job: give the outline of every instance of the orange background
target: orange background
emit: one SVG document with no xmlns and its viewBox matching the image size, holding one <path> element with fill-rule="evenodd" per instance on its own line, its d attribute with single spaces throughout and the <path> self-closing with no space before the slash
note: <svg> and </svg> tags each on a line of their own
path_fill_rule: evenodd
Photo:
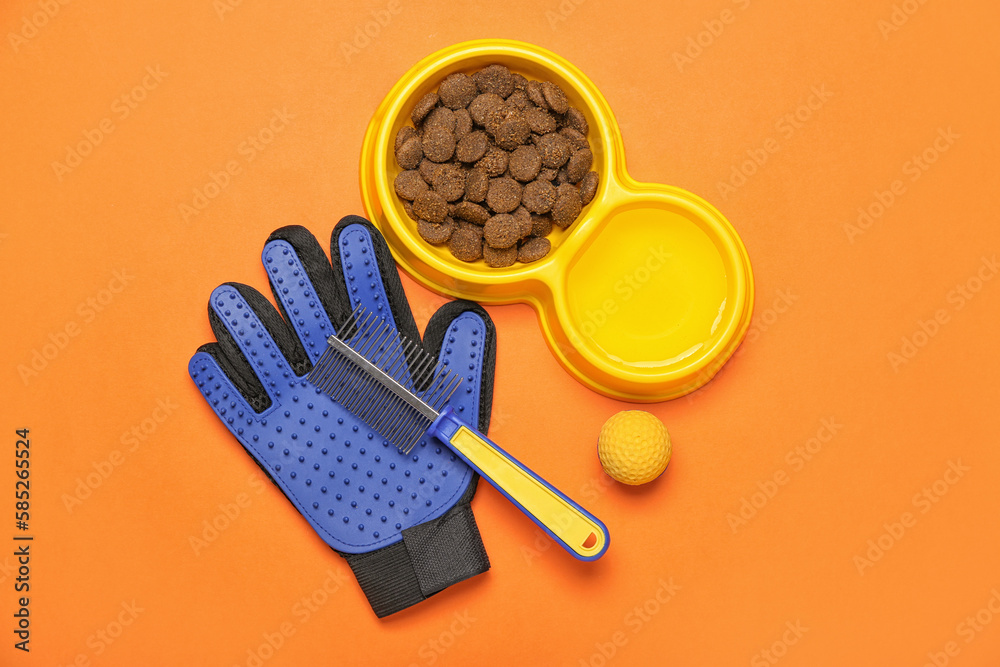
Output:
<svg viewBox="0 0 1000 667">
<path fill-rule="evenodd" d="M 1000 280 L 986 280 L 969 300 L 954 293 L 999 252 L 997 3 L 838 2 L 829 4 L 715 0 L 676 3 L 515 1 L 470 7 L 396 0 L 390 20 L 367 44 L 357 36 L 389 3 L 244 2 L 221 15 L 211 0 L 145 3 L 13 1 L 0 8 L 4 213 L 0 219 L 0 278 L 4 287 L 4 488 L 13 487 L 14 428 L 32 429 L 32 653 L 13 651 L 12 556 L 0 556 L 0 663 L 15 665 L 244 665 L 283 624 L 293 631 L 262 664 L 464 664 L 888 665 L 987 665 L 1000 660 L 1000 619 L 987 607 L 1000 581 L 997 553 L 1000 408 L 996 346 Z M 216 419 L 186 375 L 189 354 L 211 337 L 204 305 L 213 286 L 234 279 L 268 290 L 258 256 L 268 232 L 286 223 L 305 224 L 326 244 L 335 221 L 360 209 L 356 164 L 366 123 L 385 92 L 417 59 L 454 42 L 496 35 L 537 43 L 576 63 L 607 97 L 622 127 L 630 171 L 637 179 L 680 185 L 713 201 L 739 230 L 753 260 L 758 300 L 749 339 L 713 383 L 686 398 L 647 407 L 669 426 L 676 453 L 666 475 L 646 488 L 627 489 L 604 478 L 594 448 L 600 425 L 627 405 L 595 395 L 571 379 L 554 361 L 527 306 L 490 307 L 499 335 L 493 437 L 604 519 L 614 536 L 607 556 L 595 564 L 577 562 L 554 547 L 493 489 L 483 483 L 473 504 L 493 569 L 388 620 L 376 620 L 344 561 L 325 546 Z M 242 169 L 200 214 L 184 220 L 179 209 L 231 159 Z M 114 131 L 60 181 L 53 165 L 106 118 Z M 251 162 L 238 147 L 268 124 L 276 108 L 295 116 Z M 732 193 L 718 187 L 769 138 L 780 148 Z M 833 94 L 789 135 L 779 120 L 806 101 L 814 85 Z M 196 554 L 190 538 L 240 499 L 240 515 Z M 894 202 L 859 236 L 844 231 L 898 179 Z M 403 279 L 421 327 L 443 299 Z M 111 458 L 119 464 L 70 512 L 64 499 Z M 147 66 L 164 73 L 125 118 L 120 99 L 143 82 Z M 36 376 L 18 373 L 54 339 L 64 343 Z M 299 601 L 321 589 L 331 572 L 333 591 L 304 620 Z M 951 462 L 969 469 L 937 485 L 936 503 L 914 497 L 944 478 Z M 905 364 L 891 363 L 906 337 L 922 344 Z M 700 35 L 703 51 L 679 67 L 674 57 Z M 914 181 L 912 157 L 926 151 L 937 160 Z M 761 505 L 745 524 L 731 524 L 744 501 Z M 879 538 L 889 548 L 870 566 L 859 564 Z M 793 451 L 811 444 L 816 453 L 800 466 Z M 935 156 L 934 139 L 950 127 L 953 136 Z M 145 423 L 150 433 L 134 443 L 127 434 Z M 1 503 L 14 533 L 12 494 Z"/>
</svg>

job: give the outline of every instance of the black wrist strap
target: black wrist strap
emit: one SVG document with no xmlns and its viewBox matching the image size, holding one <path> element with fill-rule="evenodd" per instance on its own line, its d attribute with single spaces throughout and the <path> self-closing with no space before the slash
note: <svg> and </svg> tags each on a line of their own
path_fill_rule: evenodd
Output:
<svg viewBox="0 0 1000 667">
<path fill-rule="evenodd" d="M 402 541 L 375 551 L 361 554 L 344 554 L 371 606 L 380 619 L 415 604 L 454 584 L 486 571 L 491 566 L 469 503 L 476 486 L 473 481 L 460 502 L 439 518 L 402 530 Z"/>
</svg>

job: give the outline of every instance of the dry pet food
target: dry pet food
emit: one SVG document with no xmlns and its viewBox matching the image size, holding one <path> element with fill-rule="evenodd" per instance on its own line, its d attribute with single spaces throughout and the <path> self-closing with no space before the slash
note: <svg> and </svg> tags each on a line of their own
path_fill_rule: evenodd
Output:
<svg viewBox="0 0 1000 667">
<path fill-rule="evenodd" d="M 549 253 L 553 244 L 547 237 L 555 227 L 567 230 L 596 195 L 600 177 L 593 169 L 594 158 L 587 137 L 590 127 L 583 112 L 572 106 L 564 90 L 551 81 L 532 81 L 500 64 L 492 64 L 475 73 L 452 72 L 439 83 L 438 89 L 423 96 L 409 112 L 413 125 L 402 126 L 396 135 L 392 149 L 401 171 L 394 180 L 394 189 L 424 242 L 436 245 L 446 244 L 453 256 L 467 263 L 483 260 L 488 267 L 499 268 L 538 261 Z"/>
</svg>

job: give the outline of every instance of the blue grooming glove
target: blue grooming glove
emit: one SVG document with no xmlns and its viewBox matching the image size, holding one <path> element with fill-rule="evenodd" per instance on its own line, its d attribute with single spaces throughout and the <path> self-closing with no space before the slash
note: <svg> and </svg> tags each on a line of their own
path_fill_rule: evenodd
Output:
<svg viewBox="0 0 1000 667">
<path fill-rule="evenodd" d="M 377 616 L 382 617 L 415 604 L 453 584 L 489 569 L 489 562 L 470 505 L 479 477 L 445 446 L 430 437 L 405 455 L 303 378 L 327 348 L 326 340 L 357 306 L 382 315 L 406 338 L 420 340 L 394 261 L 382 236 L 368 221 L 348 215 L 334 228 L 331 241 L 332 266 L 313 236 L 300 226 L 277 229 L 269 238 L 261 255 L 280 314 L 257 290 L 238 283 L 225 283 L 211 293 L 208 316 L 218 342 L 203 345 L 189 362 L 190 375 L 218 417 L 326 543 L 347 559 Z M 462 384 L 449 403 L 464 420 L 487 432 L 490 418 L 495 357 L 495 329 L 486 311 L 472 302 L 457 301 L 446 304 L 432 316 L 423 339 L 424 349 L 464 375 Z"/>
</svg>

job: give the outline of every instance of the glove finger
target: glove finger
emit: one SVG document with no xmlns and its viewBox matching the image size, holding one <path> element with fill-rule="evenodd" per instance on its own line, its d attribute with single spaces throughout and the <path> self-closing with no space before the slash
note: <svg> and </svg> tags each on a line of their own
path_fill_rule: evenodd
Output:
<svg viewBox="0 0 1000 667">
<path fill-rule="evenodd" d="M 326 339 L 336 331 L 335 326 L 349 317 L 350 309 L 344 291 L 336 289 L 334 276 L 330 263 L 319 244 L 310 232 L 301 226 L 288 226 L 277 230 L 269 237 L 261 256 L 268 275 L 272 292 L 284 319 L 294 330 L 304 348 L 311 366 L 326 350 Z"/>
<path fill-rule="evenodd" d="M 222 368 L 228 363 L 217 342 L 200 346 L 189 362 L 189 374 L 208 403 L 233 432 L 243 433 L 243 423 L 236 424 L 236 419 L 245 419 L 250 420 L 252 415 L 268 407 L 266 394 L 252 394 L 249 403 L 246 397 L 249 392 L 246 388 L 242 390 L 237 388 L 231 378 L 240 376 L 233 368 L 227 371 Z"/>
<path fill-rule="evenodd" d="M 461 375 L 462 383 L 448 401 L 462 419 L 485 434 L 488 430 L 492 408 L 493 383 L 496 353 L 496 336 L 495 327 L 488 313 L 478 304 L 468 301 L 454 301 L 444 305 L 432 316 L 426 328 L 423 342 L 425 350 L 434 356 L 453 373 Z"/>
<path fill-rule="evenodd" d="M 236 283 L 227 283 L 216 288 L 211 295 L 209 309 L 210 323 L 218 341 L 218 348 L 225 360 L 221 365 L 236 388 L 240 389 L 248 403 L 260 402 L 263 394 L 269 407 L 281 394 L 281 389 L 294 376 L 306 373 L 308 362 L 300 342 L 289 330 L 273 307 L 259 292 L 247 286 Z"/>
<path fill-rule="evenodd" d="M 384 317 L 401 335 L 418 342 L 420 337 L 393 258 L 387 244 L 381 234 L 370 222 L 358 216 L 347 216 L 336 225 L 331 238 L 331 257 L 334 268 L 335 286 L 341 293 L 340 298 L 347 302 L 350 310 L 361 307 L 370 312 Z"/>
</svg>

